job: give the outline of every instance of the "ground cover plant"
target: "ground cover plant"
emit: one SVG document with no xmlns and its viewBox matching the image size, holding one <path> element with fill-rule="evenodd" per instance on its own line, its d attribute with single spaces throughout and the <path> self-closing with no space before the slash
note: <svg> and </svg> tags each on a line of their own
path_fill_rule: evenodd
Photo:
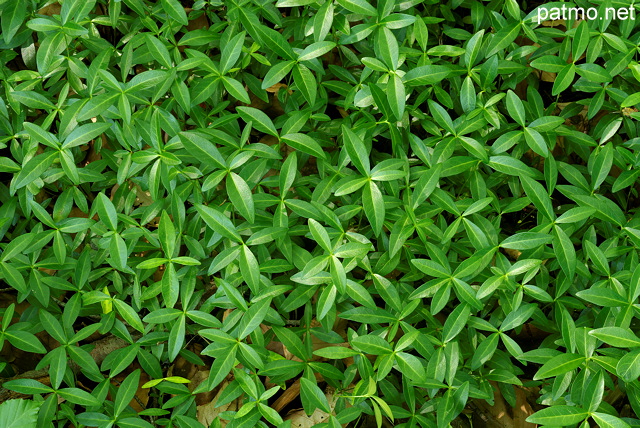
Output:
<svg viewBox="0 0 640 428">
<path fill-rule="evenodd" d="M 0 344 L 0 427 L 129 427 L 378 426 L 431 427 L 640 426 L 640 262 L 640 126 L 640 84 L 638 6 L 617 0 L 545 4 L 515 1 L 271 0 L 0 0 Z M 599 19 L 552 17 L 549 7 L 593 7 Z"/>
</svg>

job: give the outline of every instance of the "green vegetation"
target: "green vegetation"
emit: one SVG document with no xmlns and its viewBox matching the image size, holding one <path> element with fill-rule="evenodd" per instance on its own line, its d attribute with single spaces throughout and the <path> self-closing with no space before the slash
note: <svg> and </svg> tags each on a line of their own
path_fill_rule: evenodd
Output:
<svg viewBox="0 0 640 428">
<path fill-rule="evenodd" d="M 537 426 L 640 427 L 640 183 L 640 30 L 639 19 L 558 20 L 538 22 L 540 3 L 511 0 L 335 0 L 0 0 L 0 315 L 0 427 L 343 427 Z M 577 2 L 578 7 L 627 8 L 634 17 L 638 7 L 619 0 Z"/>
</svg>

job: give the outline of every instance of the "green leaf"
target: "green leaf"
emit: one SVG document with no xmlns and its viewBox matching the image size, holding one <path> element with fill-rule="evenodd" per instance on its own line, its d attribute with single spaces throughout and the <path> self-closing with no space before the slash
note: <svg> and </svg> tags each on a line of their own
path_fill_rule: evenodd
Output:
<svg viewBox="0 0 640 428">
<path fill-rule="evenodd" d="M 471 313 L 469 305 L 465 304 L 460 304 L 448 315 L 442 332 L 443 336 L 443 342 L 446 343 L 454 339 L 462 330 L 465 326 L 469 318 Z"/>
<path fill-rule="evenodd" d="M 433 56 L 451 56 L 453 57 L 462 55 L 467 51 L 464 49 L 459 47 L 448 45 L 439 45 L 435 46 L 427 51 L 427 54 Z"/>
<path fill-rule="evenodd" d="M 349 11 L 358 14 L 368 16 L 376 16 L 377 12 L 375 8 L 371 4 L 365 0 L 338 0 L 338 4 Z"/>
<path fill-rule="evenodd" d="M 485 30 L 481 30 L 476 33 L 468 40 L 467 44 L 463 58 L 468 70 L 476 64 L 482 43 Z"/>
<path fill-rule="evenodd" d="M 24 22 L 29 12 L 29 7 L 19 0 L 11 0 L 6 3 L 2 9 L 1 25 L 2 33 L 5 44 L 9 45 Z"/>
<path fill-rule="evenodd" d="M 64 348 L 60 347 L 50 352 L 47 356 L 49 364 L 49 373 L 51 380 L 51 385 L 54 389 L 58 389 L 63 381 L 63 377 L 65 373 L 68 362 L 67 361 L 67 354 Z"/>
<path fill-rule="evenodd" d="M 243 245 L 240 255 L 240 270 L 246 283 L 248 284 L 253 293 L 257 294 L 260 288 L 260 269 L 256 257 L 246 245 Z"/>
<path fill-rule="evenodd" d="M 140 370 L 136 369 L 130 374 L 126 378 L 119 386 L 117 390 L 116 398 L 114 402 L 114 414 L 117 418 L 126 408 L 135 395 L 136 391 L 138 390 L 140 378 Z"/>
<path fill-rule="evenodd" d="M 144 322 L 154 324 L 160 324 L 170 322 L 176 318 L 181 315 L 181 311 L 177 309 L 163 308 L 154 311 L 146 315 L 143 319 Z"/>
<path fill-rule="evenodd" d="M 403 352 L 395 352 L 396 361 L 401 372 L 410 379 L 414 382 L 418 383 L 426 380 L 426 372 L 422 364 L 421 360 L 417 357 L 413 355 Z"/>
<path fill-rule="evenodd" d="M 530 127 L 526 127 L 524 131 L 525 140 L 528 146 L 536 153 L 543 157 L 548 157 L 550 153 L 546 142 L 544 138 L 536 129 Z"/>
<path fill-rule="evenodd" d="M 615 193 L 630 186 L 637 182 L 638 178 L 640 175 L 640 169 L 631 170 L 623 171 L 616 179 L 612 187 L 611 192 Z"/>
<path fill-rule="evenodd" d="M 382 194 L 375 182 L 369 181 L 364 187 L 362 197 L 364 211 L 372 226 L 373 231 L 377 236 L 381 233 L 385 217 L 385 206 Z"/>
<path fill-rule="evenodd" d="M 19 91 L 11 92 L 11 96 L 16 100 L 22 104 L 34 109 L 51 110 L 55 108 L 54 104 L 41 94 L 34 92 Z"/>
<path fill-rule="evenodd" d="M 293 68 L 296 63 L 292 60 L 277 63 L 271 67 L 265 76 L 261 85 L 261 89 L 267 89 L 280 82 Z M 269 133 L 271 132 L 263 131 Z"/>
<path fill-rule="evenodd" d="M 413 193 L 413 209 L 417 208 L 435 189 L 438 183 L 441 169 L 441 164 L 438 164 L 421 175 L 415 186 Z"/>
<path fill-rule="evenodd" d="M 279 425 L 283 423 L 283 420 L 279 413 L 273 408 L 262 403 L 258 403 L 258 408 L 260 412 L 271 424 L 275 425 Z"/>
<path fill-rule="evenodd" d="M 518 327 L 524 323 L 530 318 L 537 308 L 536 304 L 524 304 L 514 311 L 510 312 L 505 318 L 501 324 L 499 330 L 502 331 L 507 331 Z"/>
<path fill-rule="evenodd" d="M 82 121 L 96 117 L 104 112 L 116 103 L 117 100 L 121 97 L 121 93 L 106 93 L 92 97 L 79 111 L 76 120 Z"/>
<path fill-rule="evenodd" d="M 161 290 L 165 305 L 169 308 L 173 308 L 176 303 L 178 299 L 179 295 L 180 286 L 175 267 L 173 263 L 169 262 L 166 266 L 166 269 L 162 277 L 161 284 Z"/>
<path fill-rule="evenodd" d="M 620 104 L 622 108 L 635 106 L 639 104 L 640 104 L 640 92 L 636 92 L 636 93 L 630 95 L 626 97 L 624 101 Z"/>
<path fill-rule="evenodd" d="M 523 174 L 520 178 L 521 182 L 526 194 L 540 212 L 551 221 L 555 220 L 556 217 L 553 211 L 553 208 L 550 197 L 545 189 L 541 184 Z"/>
<path fill-rule="evenodd" d="M 543 116 L 536 119 L 529 124 L 529 127 L 534 129 L 540 132 L 547 132 L 552 131 L 556 129 L 565 122 L 562 117 L 548 116 Z"/>
<path fill-rule="evenodd" d="M 552 91 L 552 95 L 555 96 L 559 94 L 568 88 L 573 82 L 575 76 L 575 72 L 576 68 L 574 64 L 568 64 L 563 67 L 557 75 L 553 85 Z"/>
<path fill-rule="evenodd" d="M 398 293 L 396 285 L 386 278 L 378 274 L 374 274 L 373 279 L 376 290 L 381 297 L 394 309 L 399 312 L 402 312 L 403 308 L 404 308 L 402 300 L 399 293 Z"/>
<path fill-rule="evenodd" d="M 93 123 L 89 124 L 86 124 L 74 129 L 65 139 L 62 145 L 62 149 L 67 149 L 85 144 L 89 142 L 105 132 L 111 127 L 111 123 Z"/>
<path fill-rule="evenodd" d="M 524 127 L 526 122 L 524 105 L 518 96 L 511 90 L 507 91 L 506 101 L 507 109 L 512 118 L 522 127 Z"/>
<path fill-rule="evenodd" d="M 577 296 L 595 305 L 605 307 L 620 307 L 630 305 L 627 299 L 616 292 L 607 288 L 599 287 L 594 286 L 586 290 L 582 290 L 576 293 Z"/>
<path fill-rule="evenodd" d="M 614 153 L 613 144 L 609 143 L 599 150 L 595 150 L 592 155 L 590 161 L 590 170 L 592 181 L 592 190 L 597 190 L 607 177 L 613 164 L 613 159 Z"/>
<path fill-rule="evenodd" d="M 331 410 L 327 399 L 315 382 L 303 377 L 300 380 L 300 396 L 305 412 L 310 416 L 317 408 L 329 414 Z"/>
<path fill-rule="evenodd" d="M 346 177 L 338 182 L 334 191 L 334 196 L 341 196 L 350 194 L 358 190 L 371 180 L 367 177 L 363 177 L 359 176 L 357 177 Z"/>
<path fill-rule="evenodd" d="M 229 300 L 237 307 L 246 312 L 248 308 L 247 304 L 242 295 L 236 288 L 231 286 L 228 282 L 222 279 L 218 278 L 217 281 L 221 286 Z"/>
<path fill-rule="evenodd" d="M 383 355 L 391 353 L 392 349 L 388 342 L 379 336 L 373 335 L 367 335 L 363 336 L 359 336 L 350 341 L 354 349 L 366 354 L 375 355 Z"/>
<path fill-rule="evenodd" d="M 110 229 L 114 231 L 117 229 L 118 222 L 118 218 L 117 213 L 115 207 L 110 199 L 103 193 L 99 193 L 96 198 L 97 206 L 97 211 L 101 221 Z"/>
<path fill-rule="evenodd" d="M 528 166 L 518 159 L 513 158 L 509 156 L 491 156 L 489 159 L 488 165 L 495 170 L 499 172 L 513 176 L 521 177 L 519 176 L 535 177 Z"/>
<path fill-rule="evenodd" d="M 447 390 L 437 406 L 436 415 L 437 413 L 438 428 L 445 428 L 462 412 L 467 402 L 469 394 L 469 381 L 465 382 L 456 389 L 451 389 Z"/>
<path fill-rule="evenodd" d="M 98 399 L 86 391 L 79 388 L 65 388 L 57 390 L 57 394 L 61 397 L 71 403 L 76 404 L 87 407 L 101 406 L 102 402 Z"/>
<path fill-rule="evenodd" d="M 494 34 L 490 42 L 485 55 L 486 59 L 490 57 L 509 46 L 513 42 L 515 41 L 517 37 L 520 32 L 521 24 L 520 22 L 516 22 L 508 25 L 504 27 Z"/>
<path fill-rule="evenodd" d="M 218 385 L 228 376 L 232 369 L 236 364 L 236 351 L 238 349 L 234 347 L 232 352 L 225 352 L 222 357 L 216 358 L 210 369 L 210 376 L 207 382 L 200 385 L 206 385 L 206 391 L 209 391 Z"/>
<path fill-rule="evenodd" d="M 412 86 L 435 85 L 443 80 L 451 74 L 451 69 L 445 66 L 439 65 L 427 65 L 413 68 L 406 73 L 403 77 L 403 81 L 406 86 Z"/>
<path fill-rule="evenodd" d="M 232 222 L 223 214 L 216 209 L 203 205 L 195 205 L 196 209 L 199 213 L 207 225 L 215 232 L 236 242 L 242 242 L 241 238 Z"/>
<path fill-rule="evenodd" d="M 399 56 L 399 49 L 397 40 L 391 30 L 386 27 L 379 27 L 375 37 L 374 48 L 377 54 L 377 57 L 381 59 L 390 70 L 396 70 Z"/>
<path fill-rule="evenodd" d="M 328 234 L 324 227 L 321 226 L 320 223 L 313 219 L 308 219 L 309 228 L 314 239 L 325 251 L 325 252 L 330 253 L 332 250 L 331 242 Z"/>
<path fill-rule="evenodd" d="M 239 58 L 242 52 L 242 47 L 244 43 L 245 37 L 245 32 L 241 30 L 241 32 L 228 41 L 222 49 L 221 56 L 220 68 L 222 74 L 226 74 L 230 70 L 231 70 Z"/>
<path fill-rule="evenodd" d="M 166 257 L 172 258 L 175 249 L 176 233 L 175 228 L 167 212 L 163 210 L 160 220 L 158 228 L 158 237 Z"/>
<path fill-rule="evenodd" d="M 484 268 L 490 263 L 493 255 L 497 250 L 496 246 L 477 251 L 470 257 L 462 261 L 454 271 L 453 276 L 459 279 L 472 275 Z"/>
<path fill-rule="evenodd" d="M 352 349 L 340 346 L 329 346 L 314 351 L 313 354 L 322 358 L 333 359 L 342 359 L 352 357 L 361 353 Z"/>
<path fill-rule="evenodd" d="M 345 319 L 369 324 L 374 323 L 378 324 L 385 323 L 391 323 L 397 321 L 397 318 L 392 315 L 387 311 L 383 309 L 377 308 L 357 307 L 341 313 L 341 318 Z"/>
<path fill-rule="evenodd" d="M 144 261 L 140 263 L 135 267 L 138 269 L 153 269 L 165 264 L 170 260 L 163 258 L 153 258 Z"/>
<path fill-rule="evenodd" d="M 440 105 L 434 101 L 428 100 L 429 109 L 436 122 L 446 131 L 454 135 L 456 134 L 452 119 L 445 109 Z"/>
<path fill-rule="evenodd" d="M 273 330 L 280 341 L 286 348 L 290 352 L 294 355 L 302 360 L 306 360 L 309 357 L 306 348 L 299 337 L 289 329 L 284 328 L 275 326 L 274 325 Z"/>
<path fill-rule="evenodd" d="M 460 102 L 464 111 L 468 113 L 475 109 L 477 100 L 476 92 L 473 81 L 468 75 L 464 81 L 460 93 Z"/>
<path fill-rule="evenodd" d="M 131 326 L 142 333 L 144 330 L 144 326 L 137 312 L 130 306 L 124 302 L 118 299 L 112 299 L 116 309 L 122 318 Z"/>
<path fill-rule="evenodd" d="M 312 72 L 304 64 L 297 64 L 293 70 L 293 78 L 297 89 L 301 92 L 305 99 L 311 106 L 315 105 L 317 95 L 318 87 L 316 79 Z"/>
<path fill-rule="evenodd" d="M 405 99 L 406 97 L 405 88 L 401 78 L 398 75 L 394 74 L 389 78 L 387 85 L 387 93 L 389 100 L 389 104 L 394 114 L 396 120 L 398 121 L 402 120 L 405 108 Z"/>
<path fill-rule="evenodd" d="M 618 327 L 604 327 L 591 330 L 588 334 L 607 344 L 615 347 L 628 348 L 640 347 L 640 339 L 629 329 Z"/>
<path fill-rule="evenodd" d="M 225 160 L 220 153 L 215 144 L 196 134 L 191 132 L 182 132 L 180 135 L 180 139 L 187 151 L 198 160 L 209 167 L 221 169 L 227 169 Z"/>
<path fill-rule="evenodd" d="M 19 172 L 21 168 L 20 167 L 17 163 L 12 160 L 8 158 L 0 158 L 0 172 L 5 172 L 12 173 Z"/>
<path fill-rule="evenodd" d="M 557 260 L 562 270 L 570 281 L 573 279 L 576 269 L 577 261 L 575 249 L 569 237 L 560 226 L 556 225 L 554 228 L 553 245 L 554 253 L 556 254 Z"/>
<path fill-rule="evenodd" d="M 167 48 L 165 44 L 157 38 L 147 33 L 146 41 L 146 45 L 153 58 L 166 68 L 169 69 L 172 67 L 172 62 L 171 57 Z"/>
<path fill-rule="evenodd" d="M 245 314 L 244 314 L 239 326 L 237 337 L 241 340 L 253 332 L 263 321 L 270 307 L 271 299 L 262 299 L 251 306 Z"/>
<path fill-rule="evenodd" d="M 33 233 L 28 233 L 19 236 L 15 238 L 5 247 L 1 256 L 0 257 L 0 263 L 11 259 L 18 254 L 22 253 L 31 243 L 35 237 Z"/>
<path fill-rule="evenodd" d="M 627 422 L 620 418 L 607 413 L 594 412 L 590 414 L 590 415 L 600 428 L 630 428 L 630 426 Z"/>
<path fill-rule="evenodd" d="M 353 164 L 363 176 L 369 176 L 370 172 L 370 164 L 368 152 L 361 138 L 350 129 L 344 125 L 342 125 L 343 142 L 350 159 Z"/>
<path fill-rule="evenodd" d="M 618 362 L 618 364 L 616 367 L 616 372 L 619 377 L 626 382 L 632 382 L 640 377 L 640 349 L 636 349 L 632 351 L 623 355 Z"/>
<path fill-rule="evenodd" d="M 297 164 L 298 158 L 296 152 L 291 152 L 288 156 L 282 165 L 279 176 L 279 186 L 281 198 L 285 199 L 284 198 L 291 188 L 294 182 L 297 175 Z"/>
<path fill-rule="evenodd" d="M 560 224 L 565 223 L 576 223 L 584 220 L 592 216 L 596 211 L 595 209 L 588 207 L 576 207 L 568 210 L 555 220 L 555 222 Z"/>
<path fill-rule="evenodd" d="M 270 118 L 262 111 L 252 107 L 238 107 L 237 109 L 238 113 L 242 119 L 246 122 L 251 122 L 254 128 L 260 131 L 276 137 L 278 137 L 278 134 L 274 125 Z"/>
<path fill-rule="evenodd" d="M 611 81 L 612 77 L 606 69 L 599 65 L 595 64 L 581 64 L 576 66 L 575 71 L 581 76 L 593 82 L 600 83 L 606 83 Z"/>
<path fill-rule="evenodd" d="M 226 190 L 233 205 L 244 218 L 250 223 L 255 223 L 255 210 L 253 198 L 251 190 L 245 181 L 237 174 L 233 172 L 230 172 L 226 181 Z"/>
<path fill-rule="evenodd" d="M 587 408 L 590 413 L 598 409 L 603 397 L 604 391 L 604 372 L 600 370 L 597 374 L 593 375 L 587 384 L 583 394 L 583 406 Z"/>
<path fill-rule="evenodd" d="M 472 358 L 471 363 L 471 368 L 475 370 L 479 368 L 487 361 L 493 356 L 497 347 L 500 336 L 498 333 L 493 333 L 481 342 L 475 351 Z"/>
<path fill-rule="evenodd" d="M 176 0 L 161 0 L 162 7 L 167 14 L 170 18 L 184 26 L 188 25 L 188 21 L 186 13 L 184 7 Z"/>
<path fill-rule="evenodd" d="M 545 408 L 536 412 L 525 420 L 530 423 L 548 426 L 569 426 L 577 424 L 585 419 L 589 416 L 588 412 L 581 408 L 562 405 L 553 405 L 555 406 Z"/>
<path fill-rule="evenodd" d="M 577 354 L 565 353 L 552 358 L 548 361 L 538 370 L 534 376 L 534 380 L 545 379 L 547 378 L 561 375 L 577 368 L 583 364 L 585 360 L 585 357 Z"/>
<path fill-rule="evenodd" d="M 168 341 L 168 355 L 169 361 L 174 361 L 183 347 L 186 338 L 185 335 L 185 319 L 184 314 L 178 318 L 177 322 L 174 322 L 170 329 Z"/>
<path fill-rule="evenodd" d="M 333 2 L 324 2 L 318 9 L 313 20 L 313 29 L 314 41 L 317 42 L 323 41 L 325 39 L 329 32 L 333 23 L 334 13 L 334 6 Z M 305 1 L 307 0 L 300 0 Z"/>
<path fill-rule="evenodd" d="M 288 60 L 294 60 L 296 56 L 291 46 L 280 32 L 262 25 L 256 27 L 255 32 L 258 36 L 262 45 L 267 47 L 279 56 Z"/>
<path fill-rule="evenodd" d="M 587 48 L 590 39 L 589 28 L 587 21 L 583 20 L 578 26 L 575 31 L 572 43 L 572 57 L 574 61 L 578 61 Z"/>
<path fill-rule="evenodd" d="M 44 347 L 35 335 L 25 331 L 15 330 L 7 330 L 4 334 L 10 343 L 15 347 L 25 352 L 30 352 L 42 354 L 48 353 Z"/>
<path fill-rule="evenodd" d="M 47 394 L 53 392 L 52 388 L 41 383 L 33 379 L 15 379 L 3 383 L 3 387 L 20 393 L 29 395 L 42 394 Z"/>
<path fill-rule="evenodd" d="M 337 46 L 335 42 L 327 41 L 318 41 L 320 42 L 313 43 L 305 47 L 298 57 L 298 61 L 307 61 L 324 55 L 332 50 Z"/>
<path fill-rule="evenodd" d="M 60 53 L 67 47 L 67 36 L 61 31 L 46 36 L 42 42 L 41 42 L 36 54 L 37 71 L 42 75 L 45 75 L 49 73 L 51 68 L 55 61 L 61 61 Z"/>
<path fill-rule="evenodd" d="M 2 271 L 2 275 L 6 282 L 12 287 L 18 291 L 23 294 L 28 294 L 30 291 L 25 282 L 24 278 L 20 272 L 14 267 L 8 263 L 2 262 L 0 264 L 0 270 Z"/>
<path fill-rule="evenodd" d="M 242 102 L 248 104 L 251 102 L 249 95 L 240 82 L 235 79 L 225 76 L 223 76 L 222 79 L 224 87 L 228 91 L 230 95 Z"/>
<path fill-rule="evenodd" d="M 484 162 L 489 162 L 489 157 L 485 147 L 476 140 L 471 138 L 462 136 L 463 137 L 457 137 L 453 140 L 457 142 L 459 141 L 466 150 L 475 157 L 479 159 Z"/>
<path fill-rule="evenodd" d="M 282 141 L 294 149 L 299 151 L 313 156 L 319 159 L 326 159 L 326 155 L 322 147 L 311 137 L 305 134 L 299 133 L 291 133 L 285 135 L 281 137 Z"/>
<path fill-rule="evenodd" d="M 534 59 L 536 60 L 531 61 L 530 65 L 535 68 L 539 70 L 551 73 L 557 73 L 561 71 L 568 64 L 559 57 L 555 55 L 545 55 Z"/>
<path fill-rule="evenodd" d="M 604 219 L 606 221 L 621 227 L 627 221 L 621 207 L 606 198 L 597 196 L 585 196 L 577 194 L 572 198 L 580 205 L 585 205 L 588 207 L 594 208 L 596 211 L 595 217 Z"/>
<path fill-rule="evenodd" d="M 19 399 L 11 399 L 0 404 L 0 425 L 4 428 L 32 428 L 37 426 L 38 414 L 40 404 L 31 400 Z M 23 7 L 22 9 L 27 9 Z"/>
<path fill-rule="evenodd" d="M 37 179 L 46 171 L 47 171 L 57 157 L 58 153 L 50 151 L 38 155 L 28 161 L 22 168 L 20 172 L 15 179 L 13 183 L 14 189 L 18 190 Z"/>
</svg>

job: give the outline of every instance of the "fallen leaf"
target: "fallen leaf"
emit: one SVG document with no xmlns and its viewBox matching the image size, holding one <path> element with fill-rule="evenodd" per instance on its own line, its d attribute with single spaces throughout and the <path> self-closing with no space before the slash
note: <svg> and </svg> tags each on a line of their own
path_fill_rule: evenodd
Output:
<svg viewBox="0 0 640 428">
<path fill-rule="evenodd" d="M 266 91 L 272 93 L 278 93 L 280 89 L 286 89 L 287 87 L 287 85 L 282 83 L 277 83 L 268 88 L 266 88 Z M 289 91 L 290 94 L 294 92 L 290 90 Z"/>
<path fill-rule="evenodd" d="M 197 420 L 206 426 L 209 426 L 218 417 L 220 413 L 227 411 L 237 411 L 242 405 L 242 396 L 231 402 L 216 408 L 216 403 L 221 394 L 229 383 L 229 380 L 225 380 L 221 385 L 214 399 L 208 403 L 197 406 Z M 226 426 L 228 422 L 224 420 L 220 420 L 222 428 Z"/>
<path fill-rule="evenodd" d="M 285 421 L 290 420 L 292 428 L 306 428 L 315 426 L 317 424 L 326 423 L 329 417 L 331 415 L 317 408 L 309 417 L 302 408 L 291 412 L 284 418 Z M 335 397 L 335 389 L 331 387 L 327 387 L 325 391 L 325 395 L 329 403 L 332 413 L 339 397 Z M 341 426 L 345 427 L 349 424 L 344 424 Z"/>
</svg>

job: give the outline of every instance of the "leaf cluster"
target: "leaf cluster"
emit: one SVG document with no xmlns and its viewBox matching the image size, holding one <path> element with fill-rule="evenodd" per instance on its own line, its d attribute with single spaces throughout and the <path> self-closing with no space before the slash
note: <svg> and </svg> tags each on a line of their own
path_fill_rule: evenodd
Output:
<svg viewBox="0 0 640 428">
<path fill-rule="evenodd" d="M 0 419 L 10 426 L 201 427 L 198 397 L 215 394 L 220 409 L 210 427 L 291 426 L 292 420 L 274 407 L 298 387 L 297 402 L 308 416 L 322 412 L 324 427 L 382 425 L 384 420 L 402 427 L 447 427 L 465 417 L 464 408 L 501 397 L 512 407 L 526 394 L 529 423 L 548 426 L 623 427 L 640 425 L 640 211 L 640 125 L 640 30 L 636 20 L 538 22 L 539 10 L 515 0 L 485 2 L 364 0 L 195 0 L 62 0 L 0 0 L 0 280 L 9 303 L 1 302 L 0 342 L 34 361 L 32 369 L 46 371 L 47 378 L 25 378 L 4 354 L 0 355 L 2 387 L 33 399 L 0 403 Z M 172 373 L 180 361 L 208 370 L 198 382 Z M 97 359 L 101 339 L 119 344 L 108 356 Z M 608 6 L 629 7 L 614 1 L 599 4 L 600 17 Z M 26 415 L 21 421 L 10 419 L 17 408 Z"/>
</svg>

